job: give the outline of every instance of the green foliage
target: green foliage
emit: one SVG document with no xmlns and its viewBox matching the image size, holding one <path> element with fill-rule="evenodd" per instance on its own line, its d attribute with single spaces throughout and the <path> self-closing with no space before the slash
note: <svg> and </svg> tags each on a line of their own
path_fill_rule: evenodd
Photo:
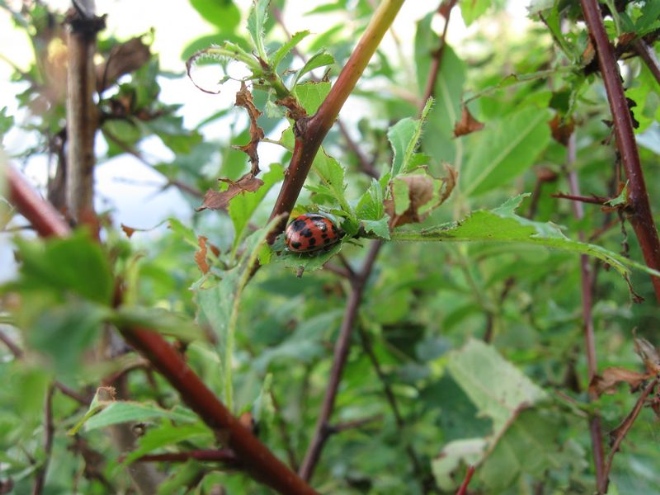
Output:
<svg viewBox="0 0 660 495">
<path fill-rule="evenodd" d="M 597 358 L 597 374 L 622 369 L 651 381 L 658 371 L 634 353 L 633 329 L 656 345 L 657 313 L 649 273 L 625 216 L 630 190 L 617 168 L 621 158 L 614 152 L 609 106 L 579 9 L 570 2 L 535 2 L 530 9 L 534 22 L 527 34 L 511 35 L 500 1 L 476 1 L 457 5 L 466 24 L 478 27 L 468 39 L 454 44 L 437 31 L 436 7 L 422 6 L 414 37 L 399 37 L 398 52 L 383 44 L 359 82 L 313 160 L 309 177 L 293 176 L 306 127 L 336 94 L 336 82 L 373 14 L 373 1 L 329 1 L 306 13 L 310 28 L 284 36 L 293 2 L 256 0 L 244 11 L 234 1 L 189 2 L 214 31 L 212 35 L 191 34 L 185 53 L 189 77 L 206 92 L 217 93 L 198 82 L 197 68 L 219 67 L 218 88 L 227 92 L 238 64 L 246 87 L 240 108 L 215 108 L 195 127 L 184 118 L 187 102 L 164 102 L 160 86 L 165 75 L 155 55 L 99 94 L 101 161 L 133 154 L 185 194 L 191 208 L 176 218 L 163 218 L 163 232 L 144 233 L 101 219 L 99 242 L 82 227 L 66 238 L 36 240 L 18 230 L 24 223 L 11 208 L 1 210 L 0 226 L 11 236 L 20 270 L 0 291 L 0 314 L 0 485 L 11 478 L 17 493 L 28 493 L 44 469 L 47 493 L 129 493 L 132 463 L 144 455 L 181 454 L 182 462 L 151 462 L 165 476 L 158 493 L 263 493 L 247 465 L 196 460 L 192 453 L 226 453 L 228 431 L 211 429 L 152 366 L 153 355 L 138 356 L 119 339 L 116 329 L 144 328 L 166 339 L 232 414 L 253 420 L 259 440 L 292 466 L 300 466 L 314 440 L 328 434 L 310 484 L 321 493 L 456 493 L 469 465 L 475 467 L 471 493 L 596 493 L 591 417 L 599 417 L 602 439 L 619 428 L 639 399 L 640 387 L 615 386 L 595 394 L 590 362 Z M 31 85 L 16 97 L 26 120 L 0 110 L 0 137 L 16 127 L 36 142 L 13 154 L 25 160 L 42 159 L 46 149 L 58 167 L 64 163 L 65 94 L 59 94 L 52 61 L 63 41 L 42 4 L 11 15 L 34 40 L 34 63 L 14 78 Z M 657 40 L 659 2 L 632 2 L 619 12 L 612 1 L 606 29 L 618 49 L 651 200 L 660 194 L 655 168 L 660 110 L 655 76 L 626 44 L 625 33 Z M 644 407 L 613 458 L 609 493 L 660 493 L 653 429 L 654 409 Z M 295 179 L 305 186 L 289 216 L 320 211 L 342 228 L 343 240 L 327 250 L 308 254 L 288 252 L 273 204 L 283 181 Z M 126 423 L 144 429 L 130 452 L 122 452 L 112 442 Z M 315 430 L 334 378 L 339 382 L 332 408 L 320 433 Z M 149 163 L 148 142 L 156 138 L 174 157 Z M 556 193 L 587 196 L 582 215 Z M 226 196 L 214 212 L 202 198 L 207 191 Z M 226 135 L 211 138 L 204 133 L 210 124 L 220 125 Z M 116 39 L 99 40 L 104 53 L 112 53 Z M 105 398 L 108 382 L 118 389 L 119 398 Z M 596 276 L 588 285 L 581 278 L 581 266 Z M 585 344 L 585 327 L 593 327 L 593 343 Z M 343 335 L 347 354 L 337 356 Z M 266 145 L 277 151 L 266 160 Z"/>
</svg>

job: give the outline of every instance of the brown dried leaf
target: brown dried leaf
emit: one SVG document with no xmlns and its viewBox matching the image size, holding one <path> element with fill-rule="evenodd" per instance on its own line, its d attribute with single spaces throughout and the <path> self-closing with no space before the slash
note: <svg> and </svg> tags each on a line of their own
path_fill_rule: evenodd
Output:
<svg viewBox="0 0 660 495">
<path fill-rule="evenodd" d="M 125 225 L 123 224 L 121 224 L 121 228 L 124 232 L 128 238 L 131 238 L 134 233 L 135 233 L 136 229 Z"/>
<path fill-rule="evenodd" d="M 637 390 L 642 383 L 652 375 L 621 368 L 614 367 L 605 369 L 602 374 L 594 376 L 589 386 L 591 392 L 595 393 L 599 396 L 606 393 L 613 393 L 617 385 L 621 383 L 627 383 L 633 391 Z"/>
<path fill-rule="evenodd" d="M 455 187 L 458 175 L 455 169 L 445 163 L 446 178 L 436 178 L 427 173 L 404 175 L 397 176 L 390 184 L 390 188 L 394 187 L 394 180 L 404 183 L 408 191 L 408 208 L 402 213 L 398 215 L 394 199 L 388 199 L 384 201 L 385 209 L 391 219 L 391 226 L 395 227 L 409 223 L 419 223 L 425 220 L 432 211 L 443 203 L 449 196 Z M 390 197 L 396 197 L 393 192 Z"/>
<path fill-rule="evenodd" d="M 660 374 L 660 356 L 657 348 L 646 339 L 639 337 L 634 337 L 635 351 L 641 358 L 649 374 L 654 375 Z"/>
<path fill-rule="evenodd" d="M 203 274 L 207 274 L 210 269 L 207 259 L 207 244 L 208 238 L 204 236 L 198 236 L 198 242 L 199 250 L 196 251 L 194 255 L 194 259 L 198 267 Z"/>
<path fill-rule="evenodd" d="M 195 211 L 201 211 L 207 209 L 225 209 L 231 199 L 239 194 L 246 192 L 253 192 L 257 190 L 263 185 L 263 181 L 257 178 L 250 172 L 235 182 L 228 179 L 218 179 L 221 181 L 229 184 L 228 190 L 220 191 L 210 190 L 205 194 L 202 206 L 198 207 Z"/>
<path fill-rule="evenodd" d="M 136 37 L 114 47 L 109 54 L 106 61 L 96 66 L 96 77 L 97 91 L 101 92 L 111 86 L 122 76 L 138 70 L 150 60 L 151 56 L 149 47 L 143 42 L 141 37 Z"/>
<path fill-rule="evenodd" d="M 251 174 L 256 175 L 260 172 L 259 165 L 259 159 L 257 151 L 258 144 L 264 137 L 264 132 L 262 128 L 257 125 L 257 120 L 262 113 L 258 110 L 254 104 L 252 96 L 245 83 L 242 80 L 240 89 L 236 94 L 235 105 L 246 109 L 250 120 L 250 142 L 246 145 L 236 146 L 235 148 L 245 152 L 248 156 L 251 163 Z"/>
<path fill-rule="evenodd" d="M 454 136 L 458 137 L 472 133 L 483 129 L 484 124 L 475 119 L 470 112 L 467 107 L 468 106 L 463 105 L 462 110 L 461 120 L 456 123 L 454 130 Z"/>
<path fill-rule="evenodd" d="M 559 114 L 555 114 L 552 120 L 549 121 L 552 136 L 556 141 L 567 147 L 570 136 L 573 134 L 575 126 L 575 121 L 571 118 L 566 119 L 561 117 Z"/>
</svg>

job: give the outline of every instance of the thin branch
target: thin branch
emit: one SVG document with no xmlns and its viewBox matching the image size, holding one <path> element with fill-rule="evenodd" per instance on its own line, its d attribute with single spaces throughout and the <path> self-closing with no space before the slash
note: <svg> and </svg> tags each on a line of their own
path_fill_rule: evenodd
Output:
<svg viewBox="0 0 660 495">
<path fill-rule="evenodd" d="M 636 234 L 647 266 L 656 270 L 660 270 L 660 242 L 653 218 L 634 134 L 631 115 L 625 95 L 614 50 L 608 39 L 597 0 L 581 0 L 582 11 L 591 37 L 596 49 L 600 71 L 603 77 L 608 100 L 612 113 L 616 143 L 628 181 L 627 195 L 628 217 Z M 657 301 L 660 302 L 660 277 L 650 276 L 655 292 Z"/>
<path fill-rule="evenodd" d="M 622 442 L 632 427 L 636 419 L 639 415 L 644 405 L 647 398 L 653 391 L 660 381 L 659 377 L 655 377 L 645 388 L 639 397 L 634 407 L 619 427 L 615 430 L 615 439 L 609 452 L 605 466 L 605 482 L 604 486 L 599 486 L 599 495 L 607 493 L 609 476 L 612 467 L 614 456 L 618 451 Z"/>
<path fill-rule="evenodd" d="M 246 428 L 242 425 L 190 367 L 178 351 L 164 339 L 162 335 L 150 329 L 138 326 L 121 328 L 120 332 L 127 342 L 150 361 L 154 367 L 179 393 L 182 399 L 225 443 L 245 463 L 246 469 L 253 478 L 280 493 L 290 495 L 309 495 L 317 493 L 281 461 Z M 8 165 L 8 176 L 9 196 L 19 210 L 37 229 L 40 235 L 47 236 L 55 234 L 66 236 L 70 233 L 68 227 L 47 202 L 41 201 L 37 194 L 27 186 L 24 180 Z M 43 203 L 39 208 L 34 207 L 39 201 Z M 24 211 L 21 207 L 25 205 L 29 206 Z"/>
<path fill-rule="evenodd" d="M 310 480 L 320 458 L 321 452 L 331 432 L 329 421 L 333 411 L 336 397 L 350 346 L 350 342 L 367 279 L 370 275 L 379 251 L 382 245 L 382 241 L 375 241 L 371 246 L 361 271 L 351 281 L 351 289 L 339 334 L 335 347 L 332 367 L 329 380 L 312 438 L 299 472 L 300 476 L 305 480 Z"/>
<path fill-rule="evenodd" d="M 634 51 L 636 52 L 645 63 L 653 75 L 657 83 L 660 85 L 660 63 L 652 46 L 651 46 L 642 39 L 638 39 L 633 44 Z"/>
<path fill-rule="evenodd" d="M 424 104 L 430 97 L 434 96 L 437 79 L 441 69 L 442 61 L 446 44 L 446 38 L 451 12 L 456 3 L 457 0 L 447 0 L 441 3 L 436 12 L 446 18 L 445 21 L 442 35 L 439 39 L 439 47 L 432 53 L 432 59 L 422 101 L 420 108 L 423 108 Z"/>
<path fill-rule="evenodd" d="M 21 359 L 23 355 L 23 350 L 15 343 L 13 341 L 10 337 L 0 330 L 0 342 L 4 343 L 11 353 L 16 359 Z"/>
<path fill-rule="evenodd" d="M 473 466 L 469 466 L 463 481 L 459 489 L 456 493 L 456 495 L 467 495 L 468 493 L 467 489 L 475 471 L 475 467 Z"/>
<path fill-rule="evenodd" d="M 588 383 L 592 382 L 598 371 L 596 352 L 594 326 L 592 309 L 593 305 L 593 292 L 594 286 L 590 263 L 588 256 L 583 254 L 580 258 L 580 267 L 582 306 L 582 317 L 585 353 L 587 358 L 588 378 Z M 589 426 L 596 476 L 597 487 L 602 487 L 608 482 L 604 469 L 604 456 L 602 432 L 600 418 L 596 412 L 590 416 Z M 568 176 L 569 189 L 573 197 L 580 197 L 579 183 L 574 164 L 576 160 L 576 136 L 574 132 L 568 139 L 566 167 L 569 171 Z M 584 219 L 584 210 L 582 202 L 572 201 L 575 219 L 580 220 Z M 578 237 L 581 242 L 585 242 L 585 235 L 583 231 L 578 231 Z M 590 393 L 590 400 L 595 401 L 598 397 L 596 393 Z"/>
</svg>

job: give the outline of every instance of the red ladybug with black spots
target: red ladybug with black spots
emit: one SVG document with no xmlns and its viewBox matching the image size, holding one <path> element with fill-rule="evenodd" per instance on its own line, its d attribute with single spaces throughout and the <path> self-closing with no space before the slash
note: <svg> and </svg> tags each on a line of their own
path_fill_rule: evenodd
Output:
<svg viewBox="0 0 660 495">
<path fill-rule="evenodd" d="M 327 217 L 323 215 L 315 213 L 307 213 L 297 217 L 287 226 L 285 234 L 285 241 L 287 249 L 292 252 L 299 253 L 313 254 L 331 247 L 338 243 L 344 234 L 342 230 L 336 226 L 334 222 Z"/>
</svg>

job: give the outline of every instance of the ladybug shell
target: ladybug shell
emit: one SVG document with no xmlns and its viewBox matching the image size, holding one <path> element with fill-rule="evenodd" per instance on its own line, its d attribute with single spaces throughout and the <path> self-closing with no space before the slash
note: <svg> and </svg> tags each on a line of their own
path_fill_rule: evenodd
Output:
<svg viewBox="0 0 660 495">
<path fill-rule="evenodd" d="M 285 237 L 286 245 L 289 251 L 301 253 L 309 253 L 325 249 L 337 243 L 341 238 L 342 234 L 340 230 L 329 218 L 319 214 L 309 213 L 297 217 L 287 226 Z"/>
</svg>

